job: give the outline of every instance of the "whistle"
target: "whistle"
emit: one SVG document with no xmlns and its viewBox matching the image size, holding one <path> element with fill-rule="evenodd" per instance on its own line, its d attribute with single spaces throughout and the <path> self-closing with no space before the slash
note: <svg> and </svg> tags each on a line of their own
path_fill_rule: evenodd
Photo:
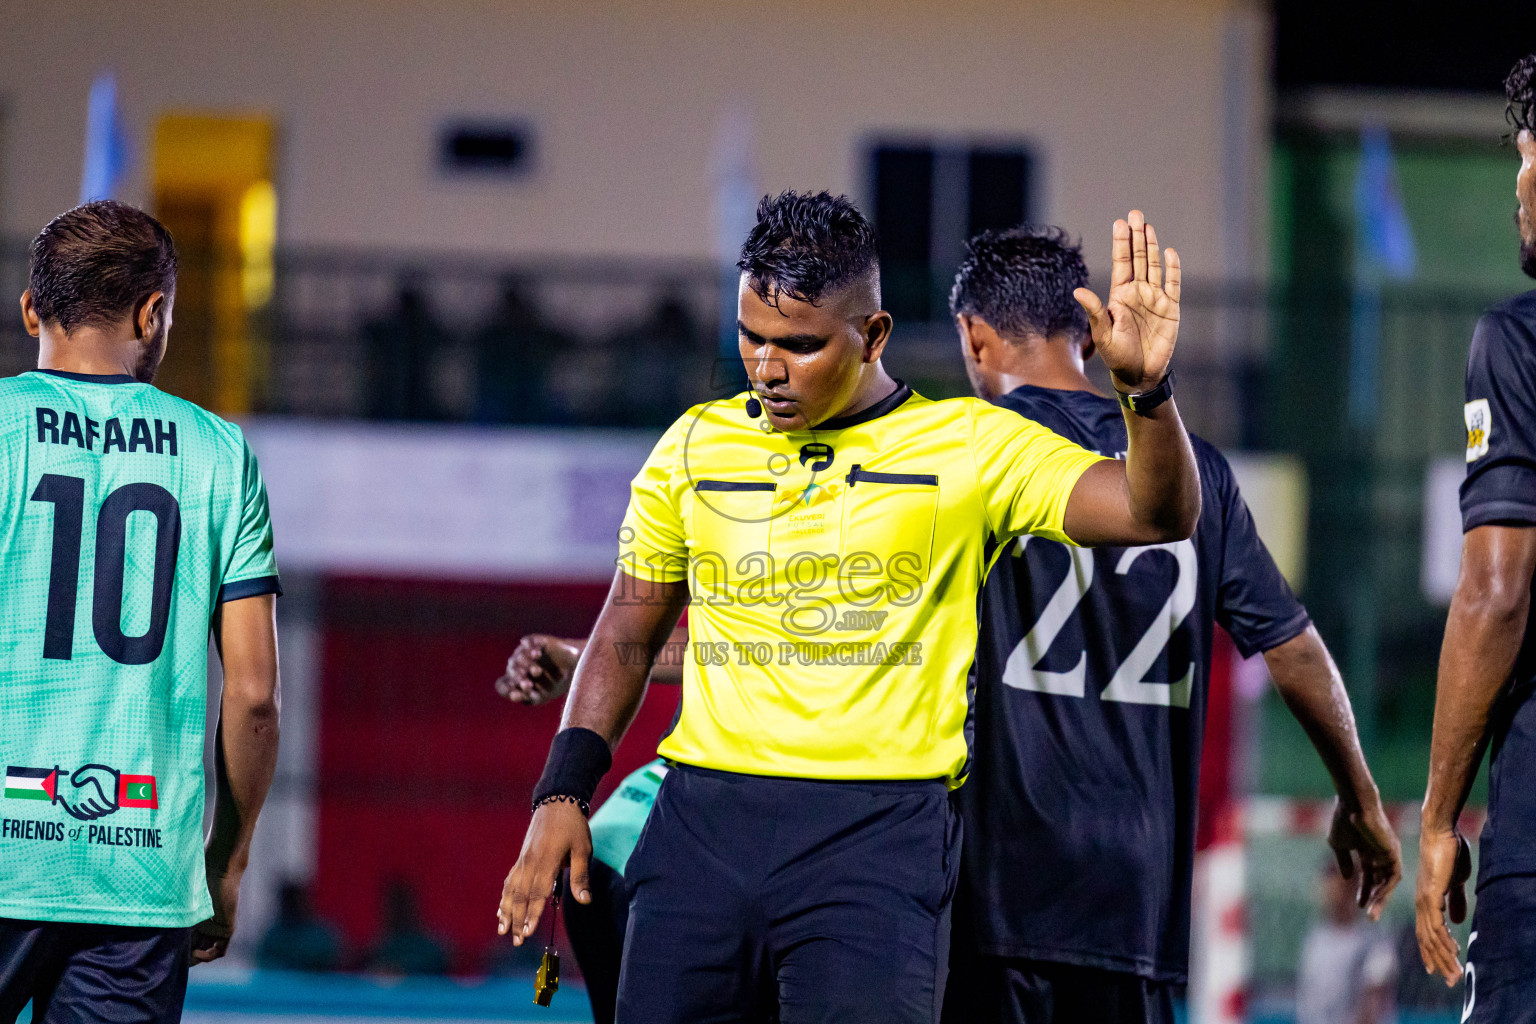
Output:
<svg viewBox="0 0 1536 1024">
<path fill-rule="evenodd" d="M 547 947 L 543 954 L 542 960 L 535 979 L 535 1004 L 547 1008 L 559 986 L 559 955 L 553 947 Z"/>
</svg>

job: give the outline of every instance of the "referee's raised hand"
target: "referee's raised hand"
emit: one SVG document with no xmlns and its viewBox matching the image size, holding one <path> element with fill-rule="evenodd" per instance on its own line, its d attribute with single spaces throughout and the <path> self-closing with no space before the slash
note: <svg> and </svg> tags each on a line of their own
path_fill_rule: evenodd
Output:
<svg viewBox="0 0 1536 1024">
<path fill-rule="evenodd" d="M 1090 289 L 1078 288 L 1073 295 L 1088 313 L 1095 348 L 1116 379 L 1116 386 L 1129 394 L 1154 389 L 1166 375 L 1178 333 L 1181 268 L 1178 252 L 1170 248 L 1160 253 L 1156 232 L 1139 210 L 1132 210 L 1126 220 L 1116 220 L 1113 229 L 1112 270 L 1107 306 Z"/>
<path fill-rule="evenodd" d="M 1166 543 L 1190 537 L 1198 520 L 1201 498 L 1199 475 L 1191 444 L 1172 399 L 1173 385 L 1170 363 L 1178 333 L 1181 262 L 1174 249 L 1159 250 L 1156 233 L 1138 209 L 1113 225 L 1112 267 L 1107 305 L 1089 288 L 1076 288 L 1072 294 L 1087 314 L 1094 348 L 1110 370 L 1123 411 L 1127 434 L 1126 458 L 1106 460 L 1083 471 L 1072 491 L 1063 520 L 1066 534 L 1077 544 L 1130 546 Z"/>
</svg>

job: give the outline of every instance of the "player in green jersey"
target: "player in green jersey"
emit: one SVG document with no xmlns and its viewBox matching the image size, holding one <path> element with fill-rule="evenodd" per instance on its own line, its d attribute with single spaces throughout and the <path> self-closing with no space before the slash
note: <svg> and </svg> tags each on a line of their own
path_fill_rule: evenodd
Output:
<svg viewBox="0 0 1536 1024">
<path fill-rule="evenodd" d="M 0 756 L 6 777 L 0 803 L 0 1019 L 12 1020 L 30 999 L 36 1020 L 179 1021 L 189 964 L 219 958 L 227 949 L 255 822 L 275 769 L 278 731 L 278 677 L 274 610 L 278 584 L 266 495 L 256 463 L 238 427 L 151 386 L 171 325 L 177 261 L 170 235 L 152 217 L 122 203 L 95 201 L 51 221 L 31 244 L 29 285 L 20 302 L 28 332 L 39 339 L 38 369 L 0 382 Z M 215 756 L 217 793 L 211 834 L 202 839 L 209 627 L 225 669 Z"/>
</svg>

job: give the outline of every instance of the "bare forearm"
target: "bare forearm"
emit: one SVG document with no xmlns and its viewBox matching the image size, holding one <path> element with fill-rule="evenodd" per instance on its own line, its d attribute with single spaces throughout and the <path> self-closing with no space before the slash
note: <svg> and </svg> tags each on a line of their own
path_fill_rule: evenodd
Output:
<svg viewBox="0 0 1536 1024">
<path fill-rule="evenodd" d="M 686 627 L 679 627 L 673 630 L 662 648 L 657 652 L 648 677 L 648 683 L 658 685 L 680 685 L 682 681 L 682 671 L 683 659 L 687 654 L 688 633 Z M 568 642 L 572 644 L 579 653 L 583 653 L 590 642 L 589 638 L 572 638 Z"/>
<path fill-rule="evenodd" d="M 666 642 L 662 653 L 655 660 L 648 680 L 653 684 L 662 685 L 681 685 L 683 678 L 683 666 L 688 653 L 689 634 L 686 627 L 679 627 L 673 630 Z"/>
<path fill-rule="evenodd" d="M 1199 518 L 1201 499 L 1198 471 L 1191 446 L 1173 402 L 1168 401 L 1145 416 L 1125 411 L 1129 445 L 1125 461 L 1103 460 L 1088 467 L 1074 487 L 1065 509 L 1064 532 L 1080 545 L 1137 545 L 1167 543 L 1189 537 Z"/>
<path fill-rule="evenodd" d="M 1377 801 L 1380 797 L 1363 755 L 1349 698 L 1337 667 L 1315 628 L 1310 625 L 1302 634 L 1264 653 L 1265 661 L 1278 692 L 1311 741 L 1329 773 L 1342 803 L 1355 812 Z"/>
<path fill-rule="evenodd" d="M 604 643 L 598 634 L 594 634 L 582 656 L 565 707 L 561 728 L 579 727 L 589 729 L 603 736 L 611 748 L 615 747 L 633 720 L 644 697 L 649 664 L 625 664 L 615 651 L 612 643 Z"/>
<path fill-rule="evenodd" d="M 1158 537 L 1181 539 L 1193 533 L 1201 507 L 1200 485 L 1193 450 L 1174 401 L 1170 400 L 1144 416 L 1124 410 L 1128 441 L 1125 469 L 1131 514 L 1136 522 Z"/>
<path fill-rule="evenodd" d="M 1440 660 L 1431 748 L 1429 780 L 1422 814 L 1425 826 L 1447 831 L 1453 828 L 1466 799 L 1484 749 L 1488 719 L 1495 698 L 1512 671 L 1528 613 L 1528 600 L 1503 608 L 1470 602 L 1459 589 L 1450 611 Z"/>
<path fill-rule="evenodd" d="M 267 795 L 276 770 L 279 741 L 278 707 L 276 700 L 256 703 L 225 702 L 219 721 L 215 766 L 215 812 L 206 853 L 207 863 L 214 869 L 243 871 L 246 865 L 257 819 Z"/>
<path fill-rule="evenodd" d="M 258 815 L 274 777 L 278 757 L 280 698 L 274 595 L 266 594 L 222 604 L 216 614 L 213 631 L 223 666 L 224 676 L 215 747 L 215 809 L 205 858 L 211 871 L 244 871 Z"/>
<path fill-rule="evenodd" d="M 1422 817 L 1425 832 L 1451 832 L 1464 803 L 1487 740 L 1487 726 L 1494 701 L 1513 670 L 1528 620 L 1532 574 L 1536 567 L 1536 528 L 1489 525 L 1470 529 L 1464 537 L 1461 566 L 1446 625 L 1438 676 L 1429 777 Z"/>
<path fill-rule="evenodd" d="M 688 598 L 686 584 L 643 584 L 615 579 L 614 588 L 583 651 L 575 671 L 562 722 L 562 728 L 578 727 L 593 730 L 615 748 L 635 716 L 645 693 L 647 678 L 657 654 L 667 641 Z M 638 593 L 639 599 L 620 603 L 615 595 Z"/>
<path fill-rule="evenodd" d="M 1173 400 L 1169 399 L 1139 414 L 1124 410 L 1128 441 L 1125 463 L 1103 462 L 1089 467 L 1076 483 L 1065 508 L 1064 531 L 1079 545 L 1128 545 L 1167 543 L 1188 538 L 1193 532 L 1200 512 L 1200 486 L 1193 451 Z M 1137 209 L 1124 220 L 1116 220 L 1113 231 L 1111 285 L 1107 306 L 1088 288 L 1077 288 L 1073 295 L 1086 311 L 1093 343 L 1122 393 L 1146 395 L 1166 381 L 1178 331 L 1182 267 L 1175 250 L 1160 251 L 1156 233 Z"/>
</svg>

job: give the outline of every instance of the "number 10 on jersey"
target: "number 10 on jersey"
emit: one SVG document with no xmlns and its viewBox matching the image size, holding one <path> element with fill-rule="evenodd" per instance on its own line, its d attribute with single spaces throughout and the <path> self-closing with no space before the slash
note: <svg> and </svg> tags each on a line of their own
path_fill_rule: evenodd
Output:
<svg viewBox="0 0 1536 1024">
<path fill-rule="evenodd" d="M 134 665 L 152 663 L 161 653 L 168 628 L 181 529 L 180 504 L 167 489 L 151 483 L 131 483 L 113 490 L 102 503 L 96 518 L 92 606 L 92 627 L 97 644 L 106 655 L 121 664 Z M 54 504 L 50 574 L 45 619 L 43 657 L 50 660 L 72 660 L 84 521 L 85 479 L 77 477 L 45 473 L 30 497 L 32 501 Z M 155 543 L 148 629 L 140 636 L 126 636 L 122 629 L 123 594 L 126 572 L 128 519 L 135 512 L 149 513 L 155 521 Z"/>
</svg>

